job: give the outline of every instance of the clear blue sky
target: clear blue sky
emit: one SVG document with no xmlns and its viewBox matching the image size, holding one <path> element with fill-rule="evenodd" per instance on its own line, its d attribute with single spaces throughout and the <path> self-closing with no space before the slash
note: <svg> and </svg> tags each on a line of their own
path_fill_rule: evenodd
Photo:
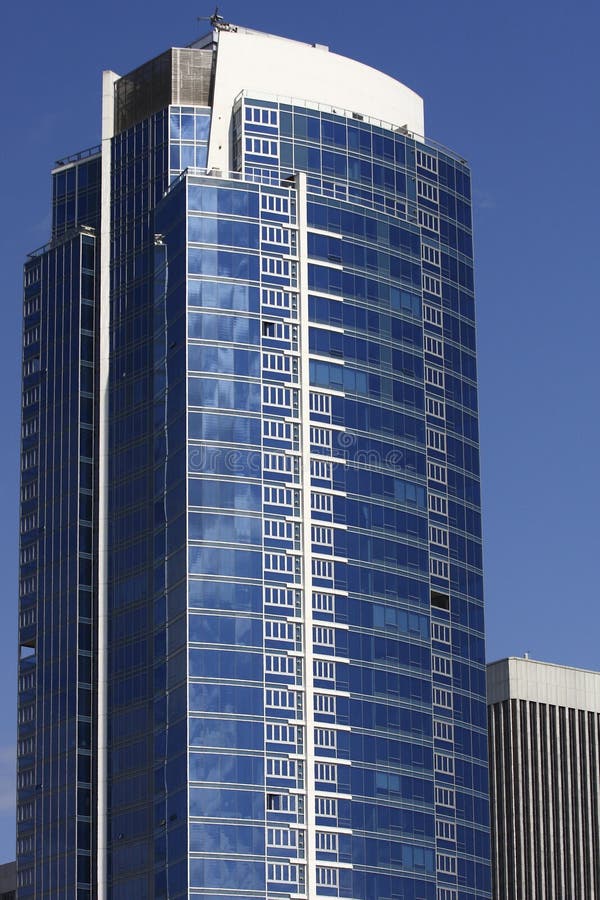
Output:
<svg viewBox="0 0 600 900">
<path fill-rule="evenodd" d="M 600 142 L 600 117 L 598 104 L 600 7 L 591 0 L 568 4 L 554 0 L 509 0 L 499 5 L 480 0 L 432 0 L 420 3 L 382 0 L 373 7 L 355 0 L 293 3 L 229 0 L 220 10 L 231 21 L 305 41 L 329 44 L 331 49 L 384 70 L 424 96 L 428 136 L 464 154 L 473 170 L 488 649 L 488 660 L 528 651 L 535 658 L 600 670 L 598 639 L 600 620 L 598 581 L 600 488 L 597 470 L 600 439 L 598 356 L 600 321 L 600 290 L 598 284 L 600 181 L 597 173 Z M 4 99 L 2 154 L 3 169 L 1 254 L 3 321 L 0 336 L 0 398 L 4 440 L 0 447 L 0 551 L 1 557 L 0 658 L 0 862 L 14 857 L 14 766 L 16 665 L 18 472 L 20 396 L 21 266 L 26 253 L 46 242 L 49 235 L 49 172 L 54 160 L 98 142 L 100 123 L 100 72 L 107 67 L 123 74 L 170 46 L 184 46 L 204 31 L 195 18 L 213 12 L 209 3 L 105 0 L 100 5 L 64 0 L 58 6 L 35 1 L 3 4 L 0 70 Z"/>
</svg>

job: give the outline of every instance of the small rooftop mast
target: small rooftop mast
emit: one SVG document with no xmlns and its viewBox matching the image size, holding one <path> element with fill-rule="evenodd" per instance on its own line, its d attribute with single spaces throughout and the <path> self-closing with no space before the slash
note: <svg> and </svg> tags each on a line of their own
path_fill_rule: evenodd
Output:
<svg viewBox="0 0 600 900">
<path fill-rule="evenodd" d="M 217 7 L 216 5 L 214 13 L 210 16 L 204 17 L 198 17 L 198 21 L 209 21 L 214 29 L 218 31 L 228 31 L 235 32 L 237 31 L 237 27 L 226 21 L 224 19 L 219 13 L 218 5 Z"/>
</svg>

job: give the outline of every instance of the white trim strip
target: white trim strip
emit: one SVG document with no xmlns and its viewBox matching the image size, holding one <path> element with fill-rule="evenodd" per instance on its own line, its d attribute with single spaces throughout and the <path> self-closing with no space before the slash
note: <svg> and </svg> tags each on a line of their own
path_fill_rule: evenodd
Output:
<svg viewBox="0 0 600 900">
<path fill-rule="evenodd" d="M 107 666 L 107 624 L 108 602 L 107 597 L 108 491 L 108 392 L 110 341 L 110 268 L 111 232 L 111 143 L 114 132 L 114 85 L 119 76 L 111 71 L 104 71 L 102 87 L 101 211 L 100 240 L 99 244 L 100 258 L 99 270 L 100 285 L 99 364 L 98 524 L 97 681 L 97 900 L 105 900 L 107 893 Z"/>
</svg>

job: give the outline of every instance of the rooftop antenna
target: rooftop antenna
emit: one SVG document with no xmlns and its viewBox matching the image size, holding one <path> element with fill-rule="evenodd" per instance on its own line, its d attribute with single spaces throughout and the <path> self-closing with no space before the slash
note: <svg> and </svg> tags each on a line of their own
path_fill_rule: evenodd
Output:
<svg viewBox="0 0 600 900">
<path fill-rule="evenodd" d="M 218 6 L 216 6 L 214 13 L 210 16 L 198 17 L 198 21 L 209 21 L 214 30 L 222 31 L 237 31 L 237 27 L 232 25 L 224 20 L 224 17 L 220 15 Z"/>
</svg>

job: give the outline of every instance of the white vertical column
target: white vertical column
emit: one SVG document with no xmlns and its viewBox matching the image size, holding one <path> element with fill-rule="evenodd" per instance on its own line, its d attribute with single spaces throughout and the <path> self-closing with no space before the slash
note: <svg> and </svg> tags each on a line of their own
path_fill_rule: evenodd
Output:
<svg viewBox="0 0 600 900">
<path fill-rule="evenodd" d="M 107 893 L 107 694 L 107 604 L 107 551 L 108 533 L 107 510 L 108 482 L 108 396 L 109 362 L 111 215 L 111 140 L 114 134 L 114 85 L 119 76 L 111 71 L 103 71 L 102 91 L 101 215 L 99 251 L 99 370 L 98 425 L 98 552 L 97 635 L 97 811 L 96 817 L 97 831 L 97 900 L 105 900 Z"/>
<path fill-rule="evenodd" d="M 311 517 L 310 428 L 309 316 L 308 307 L 308 249 L 307 226 L 307 190 L 305 173 L 296 173 L 295 178 L 297 193 L 299 322 L 301 411 L 301 464 L 304 604 L 303 608 L 304 650 L 305 730 L 305 777 L 306 799 L 305 815 L 306 827 L 306 895 L 312 900 L 316 897 L 316 847 L 314 713 L 313 642 Z"/>
</svg>

